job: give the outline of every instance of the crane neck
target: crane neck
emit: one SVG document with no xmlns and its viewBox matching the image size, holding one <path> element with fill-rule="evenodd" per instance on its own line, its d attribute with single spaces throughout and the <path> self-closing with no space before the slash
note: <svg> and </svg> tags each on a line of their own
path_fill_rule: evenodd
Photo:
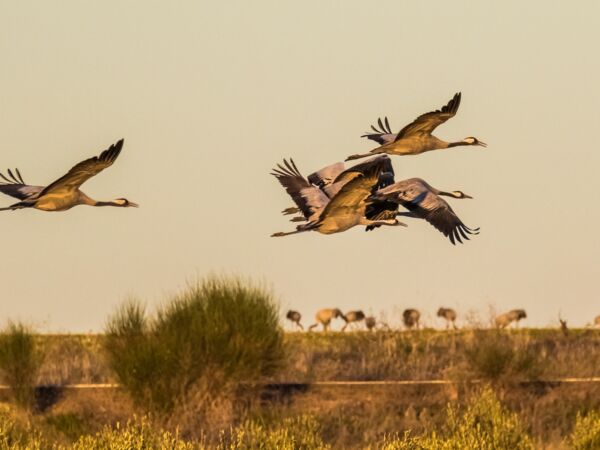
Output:
<svg viewBox="0 0 600 450">
<path fill-rule="evenodd" d="M 455 194 L 450 192 L 440 191 L 436 191 L 437 195 L 443 196 L 454 197 L 452 198 L 457 198 Z"/>
<path fill-rule="evenodd" d="M 93 207 L 94 206 L 112 206 L 119 207 L 124 206 L 112 201 L 94 201 Z"/>
</svg>

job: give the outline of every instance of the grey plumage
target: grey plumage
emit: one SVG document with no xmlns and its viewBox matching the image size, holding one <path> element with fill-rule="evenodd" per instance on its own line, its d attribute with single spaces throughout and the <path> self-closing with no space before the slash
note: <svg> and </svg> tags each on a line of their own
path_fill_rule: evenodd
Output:
<svg viewBox="0 0 600 450">
<path fill-rule="evenodd" d="M 394 204 L 401 205 L 407 209 L 410 213 L 395 213 L 399 215 L 424 219 L 449 238 L 453 245 L 457 241 L 462 243 L 462 239 L 469 239 L 468 235 L 479 234 L 479 228 L 471 229 L 464 224 L 446 201 L 441 196 L 447 196 L 459 199 L 464 198 L 473 198 L 460 191 L 447 192 L 436 189 L 420 178 L 413 178 L 400 181 L 374 192 L 372 198 L 381 202 L 385 201 L 389 202 L 384 210 L 372 216 L 374 221 L 383 217 L 390 218 L 394 213 Z"/>
<path fill-rule="evenodd" d="M 397 137 L 398 133 L 393 133 L 389 124 L 388 118 L 386 116 L 383 123 L 381 119 L 382 118 L 378 118 L 378 124 L 379 128 L 374 127 L 376 126 L 370 125 L 374 133 L 368 132 L 360 137 L 365 137 L 378 143 L 382 145 L 395 141 Z"/>
<path fill-rule="evenodd" d="M 303 327 L 300 322 L 302 316 L 301 315 L 298 311 L 292 310 L 288 310 L 287 315 L 286 313 L 286 318 L 296 325 L 298 327 L 303 330 Z"/>
<path fill-rule="evenodd" d="M 515 309 L 505 313 L 498 316 L 494 320 L 496 327 L 501 328 L 506 328 L 509 324 L 513 322 L 517 323 L 521 320 L 527 317 L 525 310 L 521 309 Z"/>
<path fill-rule="evenodd" d="M 446 321 L 446 327 L 448 328 L 449 325 L 452 324 L 453 328 L 456 329 L 456 325 L 455 323 L 457 316 L 455 309 L 440 307 L 437 312 L 437 316 L 445 319 Z"/>
<path fill-rule="evenodd" d="M 415 309 L 410 308 L 403 311 L 403 322 L 406 327 L 410 329 L 414 327 L 419 328 L 420 312 Z"/>
<path fill-rule="evenodd" d="M 123 138 L 99 155 L 85 160 L 72 167 L 69 172 L 46 187 L 26 185 L 18 169 L 16 171 L 16 176 L 9 168 L 7 176 L 0 174 L 0 178 L 5 181 L 0 182 L 0 192 L 17 198 L 22 201 L 1 209 L 0 210 L 13 210 L 25 208 L 33 208 L 46 211 L 64 211 L 78 205 L 103 206 L 116 206 L 125 207 L 138 205 L 123 198 L 107 202 L 96 201 L 84 194 L 79 188 L 87 180 L 113 164 L 121 152 L 123 144 Z"/>
<path fill-rule="evenodd" d="M 364 171 L 371 163 L 369 162 L 358 164 L 348 169 L 343 162 L 337 162 L 321 169 L 309 175 L 307 178 L 309 184 L 317 187 L 331 200 L 351 178 L 348 175 L 355 171 Z M 382 170 L 377 185 L 374 190 L 384 187 L 394 182 L 394 172 L 390 159 L 384 160 Z M 300 175 L 292 159 L 289 163 L 284 160 L 285 168 L 278 164 L 279 170 L 292 171 L 297 175 Z M 300 213 L 300 208 L 296 207 L 290 207 L 281 211 L 285 215 Z M 302 214 L 301 216 L 292 218 L 290 221 L 295 222 L 307 220 Z"/>
<path fill-rule="evenodd" d="M 15 169 L 16 177 L 9 168 L 6 176 L 0 172 L 0 192 L 18 199 L 23 200 L 39 193 L 45 188 L 42 186 L 37 186 L 27 185 L 23 179 L 18 169 Z"/>
<path fill-rule="evenodd" d="M 366 217 L 366 210 L 371 201 L 367 200 L 380 184 L 380 176 L 392 168 L 388 156 L 382 155 L 345 170 L 337 175 L 330 184 L 340 186 L 336 193 L 330 198 L 318 187 L 312 184 L 301 175 L 294 162 L 285 160 L 283 165 L 279 164 L 272 172 L 294 201 L 307 222 L 297 226 L 296 231 L 284 233 L 276 233 L 271 236 L 283 236 L 311 230 L 326 234 L 330 234 L 344 231 L 356 225 L 387 225 L 391 226 L 404 225 L 394 218 L 372 220 Z"/>
<path fill-rule="evenodd" d="M 434 150 L 461 146 L 476 145 L 485 147 L 486 144 L 471 136 L 460 141 L 450 142 L 444 141 L 430 134 L 439 126 L 456 115 L 461 101 L 461 93 L 459 92 L 445 105 L 441 109 L 423 114 L 395 134 L 391 130 L 386 116 L 384 124 L 379 118 L 378 122 L 379 128 L 372 126 L 374 133 L 368 133 L 361 136 L 377 142 L 381 145 L 367 153 L 351 155 L 346 160 L 358 159 L 375 154 L 385 153 L 392 155 L 412 155 Z"/>
<path fill-rule="evenodd" d="M 356 323 L 365 320 L 365 315 L 363 311 L 362 310 L 359 310 L 355 311 L 349 311 L 348 313 L 344 314 L 344 318 L 346 322 L 342 328 L 341 331 L 345 331 L 346 328 L 352 323 Z"/>
</svg>

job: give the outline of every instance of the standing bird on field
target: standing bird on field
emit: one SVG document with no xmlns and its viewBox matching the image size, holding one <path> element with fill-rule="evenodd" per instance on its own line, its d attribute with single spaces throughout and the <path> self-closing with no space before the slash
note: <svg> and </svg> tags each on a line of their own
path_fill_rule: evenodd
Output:
<svg viewBox="0 0 600 450">
<path fill-rule="evenodd" d="M 449 238 L 453 245 L 456 240 L 462 244 L 461 237 L 469 241 L 467 234 L 472 235 L 479 234 L 479 228 L 473 229 L 469 228 L 459 219 L 450 206 L 441 196 L 446 196 L 458 199 L 472 199 L 472 197 L 460 191 L 447 192 L 436 189 L 420 178 L 411 178 L 390 185 L 375 192 L 370 198 L 380 203 L 374 203 L 369 207 L 373 210 L 367 212 L 373 220 L 388 219 L 397 216 L 403 216 L 424 219 Z M 396 212 L 397 205 L 401 205 L 410 211 L 408 212 Z M 376 225 L 367 227 L 367 230 L 373 229 Z"/>
<path fill-rule="evenodd" d="M 368 330 L 371 331 L 376 327 L 377 323 L 377 321 L 375 317 L 373 316 L 369 316 L 365 318 L 365 325 Z"/>
<path fill-rule="evenodd" d="M 510 323 L 515 322 L 516 327 L 519 321 L 527 317 L 525 310 L 521 309 L 516 309 L 500 315 L 495 318 L 494 321 L 497 328 L 506 328 Z"/>
<path fill-rule="evenodd" d="M 347 313 L 344 315 L 346 322 L 342 328 L 341 331 L 345 331 L 346 328 L 352 323 L 357 323 L 365 319 L 366 316 L 362 310 L 357 310 L 359 311 L 351 311 Z"/>
<path fill-rule="evenodd" d="M 392 155 L 413 155 L 433 150 L 449 148 L 459 146 L 480 146 L 484 147 L 488 145 L 474 137 L 467 137 L 460 141 L 450 142 L 444 141 L 430 134 L 439 126 L 456 115 L 461 99 L 461 93 L 457 93 L 448 103 L 439 110 L 434 111 L 423 114 L 400 130 L 397 134 L 392 133 L 386 116 L 385 124 L 379 119 L 380 130 L 372 126 L 374 133 L 368 133 L 362 136 L 379 143 L 381 145 L 367 153 L 351 155 L 345 161 L 352 160 L 376 154 L 384 153 Z"/>
<path fill-rule="evenodd" d="M 368 205 L 374 201 L 367 200 L 377 188 L 382 185 L 380 179 L 385 170 L 391 166 L 388 156 L 383 155 L 348 169 L 337 175 L 332 184 L 343 183 L 339 191 L 330 198 L 318 187 L 312 184 L 300 174 L 293 160 L 284 160 L 284 165 L 279 165 L 272 173 L 292 198 L 308 223 L 297 225 L 296 231 L 273 233 L 273 237 L 285 236 L 307 231 L 317 231 L 323 234 L 331 234 L 345 231 L 357 225 L 385 225 L 392 226 L 405 225 L 394 218 L 373 220 L 366 216 L 366 210 Z"/>
<path fill-rule="evenodd" d="M 403 320 L 404 324 L 408 329 L 412 329 L 414 327 L 419 328 L 420 312 L 415 309 L 407 309 L 403 311 Z"/>
<path fill-rule="evenodd" d="M 27 185 L 17 168 L 14 174 L 9 168 L 7 176 L 0 174 L 4 182 L 0 181 L 0 192 L 22 200 L 6 208 L 0 208 L 0 211 L 27 208 L 33 208 L 45 211 L 64 211 L 78 205 L 129 207 L 137 207 L 138 205 L 122 197 L 112 201 L 96 201 L 85 194 L 78 188 L 87 180 L 113 164 L 119 155 L 123 145 L 123 138 L 104 151 L 97 157 L 93 157 L 83 161 L 74 166 L 67 174 L 45 187 Z"/>
<path fill-rule="evenodd" d="M 457 316 L 456 311 L 450 308 L 448 308 L 440 307 L 437 312 L 437 316 L 445 319 L 446 323 L 446 328 L 448 329 L 451 323 L 454 329 L 456 329 L 457 328 L 455 323 Z"/>
<path fill-rule="evenodd" d="M 342 312 L 337 308 L 320 309 L 315 315 L 316 323 L 310 326 L 308 329 L 310 332 L 320 324 L 322 325 L 324 333 L 328 331 L 332 320 L 339 317 L 346 321 L 346 319 Z"/>
<path fill-rule="evenodd" d="M 300 322 L 301 318 L 301 314 L 297 311 L 291 310 L 289 310 L 286 315 L 286 318 L 289 320 L 302 330 L 304 330 L 303 327 Z"/>
</svg>

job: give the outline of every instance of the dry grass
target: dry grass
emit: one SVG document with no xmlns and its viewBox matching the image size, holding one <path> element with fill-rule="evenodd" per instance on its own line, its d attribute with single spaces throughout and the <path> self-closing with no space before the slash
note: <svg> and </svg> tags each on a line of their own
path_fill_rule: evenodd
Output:
<svg viewBox="0 0 600 450">
<path fill-rule="evenodd" d="M 572 329 L 567 337 L 557 329 L 523 329 L 505 331 L 487 330 L 443 331 L 427 330 L 407 332 L 391 331 L 339 333 L 287 333 L 284 338 L 285 367 L 277 375 L 276 381 L 299 382 L 334 380 L 377 380 L 404 379 L 408 380 L 441 379 L 460 380 L 480 377 L 485 364 L 472 353 L 479 349 L 507 349 L 517 359 L 516 364 L 506 364 L 506 371 L 516 375 L 517 380 L 600 376 L 600 330 L 586 329 Z M 42 335 L 38 338 L 46 356 L 39 377 L 39 384 L 56 385 L 75 383 L 108 383 L 117 382 L 107 366 L 102 349 L 103 335 Z"/>
<path fill-rule="evenodd" d="M 460 382 L 475 378 L 485 378 L 493 382 L 495 391 L 503 405 L 518 416 L 536 448 L 569 448 L 565 439 L 573 430 L 577 417 L 597 417 L 600 411 L 600 387 L 597 383 L 564 385 L 521 383 L 526 380 L 600 376 L 600 333 L 596 330 L 571 330 L 567 337 L 558 330 L 522 330 L 501 331 L 489 330 L 388 332 L 318 333 L 289 333 L 284 338 L 285 366 L 271 381 L 300 382 L 315 380 L 350 380 L 443 379 L 456 380 L 456 384 L 431 386 L 322 386 L 263 397 L 263 401 L 245 400 L 239 391 L 211 399 L 212 422 L 201 420 L 191 411 L 177 410 L 166 420 L 155 421 L 153 426 L 174 432 L 178 429 L 184 438 L 203 438 L 218 444 L 220 431 L 247 423 L 252 431 L 266 437 L 272 429 L 287 436 L 279 427 L 283 420 L 308 415 L 318 424 L 318 438 L 333 448 L 379 448 L 373 444 L 383 442 L 385 436 L 410 430 L 412 437 L 445 426 L 447 403 L 461 407 L 465 406 L 479 386 Z M 117 422 L 125 423 L 137 411 L 126 396 L 118 391 L 79 391 L 65 390 L 48 411 L 34 418 L 46 435 L 59 442 L 71 442 L 76 434 L 98 432 L 105 426 L 112 426 Z M 103 336 L 38 336 L 38 340 L 50 356 L 45 359 L 40 378 L 55 383 L 98 382 L 114 382 L 100 349 Z M 581 443 L 597 437 L 585 435 L 586 427 L 579 425 L 578 434 Z M 199 403 L 207 401 L 200 389 L 192 400 Z M 501 365 L 494 362 L 499 353 L 502 357 Z"/>
</svg>

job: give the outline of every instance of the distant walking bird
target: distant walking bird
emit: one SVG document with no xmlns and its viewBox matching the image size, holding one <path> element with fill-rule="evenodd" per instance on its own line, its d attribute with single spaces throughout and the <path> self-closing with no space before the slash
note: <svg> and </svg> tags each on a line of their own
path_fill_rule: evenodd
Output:
<svg viewBox="0 0 600 450">
<path fill-rule="evenodd" d="M 351 311 L 347 313 L 344 315 L 346 323 L 344 325 L 341 330 L 341 331 L 345 331 L 346 328 L 352 323 L 357 323 L 364 320 L 366 316 L 362 310 L 358 310 L 356 311 Z"/>
<path fill-rule="evenodd" d="M 373 316 L 369 316 L 365 318 L 365 325 L 368 330 L 371 331 L 376 327 L 377 323 L 377 321 L 375 317 Z"/>
<path fill-rule="evenodd" d="M 341 186 L 338 191 L 329 198 L 323 190 L 310 182 L 300 174 L 293 160 L 288 161 L 284 159 L 283 164 L 274 169 L 272 173 L 286 190 L 295 203 L 307 222 L 297 226 L 295 231 L 274 233 L 273 237 L 285 236 L 307 231 L 317 231 L 323 234 L 331 234 L 345 231 L 357 225 L 385 225 L 392 226 L 405 225 L 394 218 L 373 220 L 367 217 L 366 212 L 367 206 L 377 200 L 367 200 L 378 187 L 383 186 L 381 179 L 384 172 L 391 167 L 389 157 L 382 155 L 368 161 L 345 170 L 336 176 L 331 184 Z M 289 207 L 284 213 L 293 209 Z"/>
<path fill-rule="evenodd" d="M 325 309 L 321 309 L 315 314 L 316 323 L 312 325 L 307 329 L 310 331 L 317 327 L 321 323 L 324 332 L 328 331 L 332 320 L 339 317 L 346 321 L 345 317 L 341 311 L 337 308 L 329 308 Z"/>
<path fill-rule="evenodd" d="M 521 309 L 515 309 L 503 314 L 497 316 L 494 321 L 497 328 L 505 328 L 513 322 L 516 324 L 521 320 L 527 317 L 525 310 Z"/>
<path fill-rule="evenodd" d="M 301 318 L 301 314 L 297 311 L 291 310 L 289 310 L 286 315 L 286 318 L 296 325 L 298 327 L 303 330 L 303 327 L 300 322 Z"/>
<path fill-rule="evenodd" d="M 362 136 L 379 143 L 381 145 L 367 153 L 351 155 L 345 161 L 352 160 L 383 153 L 394 155 L 414 155 L 433 150 L 450 148 L 460 146 L 480 146 L 484 147 L 488 145 L 474 137 L 467 137 L 460 141 L 450 142 L 443 141 L 431 134 L 437 127 L 456 115 L 461 101 L 461 93 L 457 93 L 448 103 L 439 110 L 434 111 L 423 114 L 395 134 L 391 130 L 387 117 L 382 121 L 378 119 L 379 129 L 372 126 L 374 133 L 368 133 Z"/>
<path fill-rule="evenodd" d="M 374 220 L 389 219 L 395 215 L 424 219 L 432 225 L 445 236 L 449 238 L 453 245 L 457 241 L 462 243 L 461 237 L 469 241 L 468 235 L 479 234 L 479 228 L 471 229 L 462 222 L 442 196 L 446 196 L 458 199 L 471 199 L 472 197 L 460 191 L 447 192 L 436 189 L 420 178 L 413 178 L 401 181 L 378 190 L 370 198 L 380 202 L 371 205 L 371 209 L 377 209 L 377 211 L 369 211 L 370 217 Z M 402 205 L 410 212 L 395 212 L 396 205 Z M 374 228 L 377 224 L 367 227 L 367 230 Z"/>
<path fill-rule="evenodd" d="M 0 211 L 27 208 L 33 208 L 45 211 L 64 211 L 78 205 L 129 207 L 137 207 L 138 205 L 122 197 L 112 201 L 97 201 L 84 194 L 79 188 L 87 180 L 113 164 L 121 152 L 124 140 L 122 139 L 104 151 L 99 156 L 90 158 L 75 165 L 69 172 L 46 187 L 26 185 L 18 169 L 13 173 L 9 168 L 7 177 L 0 173 L 0 177 L 5 181 L 0 181 L 0 192 L 16 198 L 22 200 L 6 208 L 0 208 Z"/>
<path fill-rule="evenodd" d="M 437 316 L 445 319 L 446 323 L 446 328 L 449 328 L 450 323 L 455 330 L 457 328 L 455 323 L 457 316 L 455 309 L 440 307 L 437 312 Z"/>
<path fill-rule="evenodd" d="M 407 309 L 403 311 L 403 320 L 404 324 L 408 329 L 412 329 L 414 327 L 419 328 L 420 312 L 415 309 Z"/>
</svg>

